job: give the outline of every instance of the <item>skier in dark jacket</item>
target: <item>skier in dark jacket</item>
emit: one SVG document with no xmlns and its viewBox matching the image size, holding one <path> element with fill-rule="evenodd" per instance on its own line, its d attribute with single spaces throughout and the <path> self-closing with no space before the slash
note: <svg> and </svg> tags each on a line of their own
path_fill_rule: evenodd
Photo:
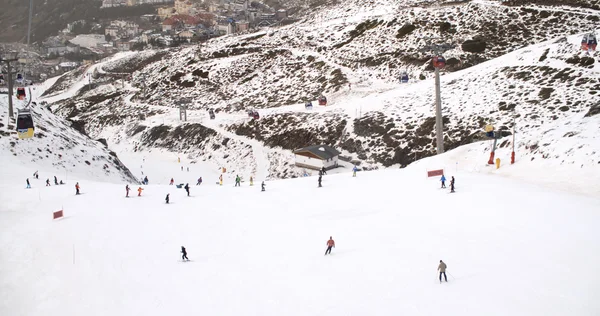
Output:
<svg viewBox="0 0 600 316">
<path fill-rule="evenodd" d="M 51 180 L 47 179 L 46 184 L 46 186 L 50 186 L 50 181 Z"/>
<path fill-rule="evenodd" d="M 186 190 L 188 198 L 190 195 L 190 190 L 189 183 L 186 183 L 185 187 L 183 188 Z"/>
<path fill-rule="evenodd" d="M 183 246 L 181 246 L 182 260 L 186 260 L 189 261 L 189 257 L 188 259 L 187 254 L 185 247 Z"/>
<path fill-rule="evenodd" d="M 169 199 L 170 195 L 171 194 L 167 194 L 165 200 L 167 205 L 168 203 L 169 205 L 169 203 L 170 197 Z"/>
<path fill-rule="evenodd" d="M 452 193 L 456 192 L 454 191 L 455 187 L 455 180 L 453 176 L 452 175 L 450 183 L 451 193 Z"/>
<path fill-rule="evenodd" d="M 27 187 L 25 188 L 31 188 L 30 183 L 28 177 L 26 180 Z"/>
<path fill-rule="evenodd" d="M 56 176 L 54 176 L 54 181 L 55 185 L 58 185 L 59 184 Z"/>
<path fill-rule="evenodd" d="M 125 190 L 126 188 L 126 197 L 130 196 L 129 195 L 130 188 L 127 184 Z"/>
<path fill-rule="evenodd" d="M 323 166 L 321 170 L 324 176 L 325 175 L 327 174 L 326 171 L 325 167 Z"/>
<path fill-rule="evenodd" d="M 261 191 L 265 191 L 265 185 L 264 181 L 262 181 L 261 186 Z"/>
<path fill-rule="evenodd" d="M 322 180 L 322 176 L 320 175 L 318 179 L 318 187 L 322 187 L 322 183 L 321 185 Z"/>
<path fill-rule="evenodd" d="M 196 185 L 201 185 L 202 181 L 202 177 L 201 176 L 198 180 Z"/>
</svg>

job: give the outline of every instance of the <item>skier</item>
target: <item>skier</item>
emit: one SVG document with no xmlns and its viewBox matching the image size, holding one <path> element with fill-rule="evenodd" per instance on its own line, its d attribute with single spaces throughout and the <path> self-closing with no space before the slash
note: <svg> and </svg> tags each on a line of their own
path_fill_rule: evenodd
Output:
<svg viewBox="0 0 600 316">
<path fill-rule="evenodd" d="M 147 185 L 148 185 L 149 181 L 147 176 L 145 176 L 144 180 L 144 184 Z"/>
<path fill-rule="evenodd" d="M 235 186 L 241 186 L 240 181 L 241 183 L 241 178 L 238 176 L 240 175 L 236 175 L 235 184 Z"/>
<path fill-rule="evenodd" d="M 183 166 L 181 166 L 181 171 L 183 171 Z"/>
<path fill-rule="evenodd" d="M 169 185 L 173 185 L 174 184 L 174 180 L 172 177 L 169 184 Z"/>
<path fill-rule="evenodd" d="M 50 181 L 51 180 L 47 179 L 46 184 L 46 186 L 50 186 Z"/>
<path fill-rule="evenodd" d="M 26 188 L 31 188 L 30 183 L 28 177 L 26 180 L 26 184 L 27 184 Z"/>
<path fill-rule="evenodd" d="M 166 196 L 165 200 L 167 205 L 168 203 L 169 205 L 170 196 L 169 192 Z"/>
<path fill-rule="evenodd" d="M 187 167 L 187 172 L 189 172 L 189 167 Z"/>
<path fill-rule="evenodd" d="M 185 247 L 183 246 L 181 246 L 182 260 L 182 261 L 186 260 L 189 261 L 189 257 L 188 259 L 187 254 Z"/>
<path fill-rule="evenodd" d="M 219 177 L 219 183 L 222 187 L 223 183 L 223 178 L 222 173 Z"/>
<path fill-rule="evenodd" d="M 446 188 L 445 183 L 446 179 L 444 175 L 443 174 L 440 180 L 441 182 L 441 188 Z"/>
<path fill-rule="evenodd" d="M 446 283 L 447 281 L 447 279 L 445 271 L 446 271 L 447 265 L 441 260 L 440 259 L 440 263 L 438 267 L 439 275 L 439 279 L 441 284 L 442 282 L 442 273 L 443 275 Z"/>
<path fill-rule="evenodd" d="M 201 185 L 202 181 L 202 177 L 201 176 L 198 180 L 196 185 Z"/>
<path fill-rule="evenodd" d="M 127 184 L 125 190 L 126 188 L 126 197 L 130 196 L 129 195 L 130 188 Z"/>
<path fill-rule="evenodd" d="M 76 190 L 76 195 L 79 195 L 80 193 L 80 187 L 78 181 L 75 186 Z"/>
<path fill-rule="evenodd" d="M 325 253 L 326 256 L 328 253 L 331 254 L 331 249 L 334 248 L 335 248 L 335 243 L 333 239 L 332 240 L 332 236 L 329 237 L 331 238 L 327 241 L 327 245 L 328 247 Z"/>
<path fill-rule="evenodd" d="M 250 182 L 250 186 L 253 186 L 253 178 L 251 175 L 249 180 Z"/>
<path fill-rule="evenodd" d="M 39 175 L 37 170 L 36 172 L 33 173 L 35 174 L 33 174 L 36 179 L 39 179 Z"/>
<path fill-rule="evenodd" d="M 140 186 L 138 189 L 138 197 L 141 197 L 141 194 L 143 190 L 144 189 Z"/>
<path fill-rule="evenodd" d="M 58 185 L 58 181 L 56 176 L 54 176 L 54 181 L 55 185 Z"/>
<path fill-rule="evenodd" d="M 323 166 L 321 170 L 324 176 L 325 175 L 327 174 L 326 171 L 325 167 Z"/>
<path fill-rule="evenodd" d="M 319 174 L 318 183 L 318 187 L 322 187 L 322 183 L 321 185 L 322 180 L 322 176 L 320 175 Z"/>
<path fill-rule="evenodd" d="M 263 180 L 261 186 L 261 191 L 265 191 L 265 184 Z"/>
<path fill-rule="evenodd" d="M 356 177 L 356 173 L 358 170 L 359 169 L 355 166 L 354 165 L 353 172 L 353 177 Z"/>
<path fill-rule="evenodd" d="M 190 195 L 190 190 L 189 183 L 186 183 L 185 187 L 183 188 L 186 190 L 188 198 Z"/>
<path fill-rule="evenodd" d="M 454 193 L 455 191 L 454 192 L 455 186 L 455 180 L 453 176 L 451 178 L 450 185 L 451 191 L 449 192 Z"/>
</svg>

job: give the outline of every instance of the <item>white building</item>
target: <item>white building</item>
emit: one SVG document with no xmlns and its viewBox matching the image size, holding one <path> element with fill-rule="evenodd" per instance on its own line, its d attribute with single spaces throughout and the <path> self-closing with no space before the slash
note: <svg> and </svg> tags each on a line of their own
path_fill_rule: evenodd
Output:
<svg viewBox="0 0 600 316">
<path fill-rule="evenodd" d="M 338 165 L 338 158 L 340 154 L 337 150 L 329 146 L 325 145 L 317 145 L 315 146 L 310 146 L 296 150 L 294 151 L 295 157 L 295 165 L 299 167 L 307 168 L 312 169 L 319 170 L 323 168 L 328 169 L 336 168 Z"/>
</svg>

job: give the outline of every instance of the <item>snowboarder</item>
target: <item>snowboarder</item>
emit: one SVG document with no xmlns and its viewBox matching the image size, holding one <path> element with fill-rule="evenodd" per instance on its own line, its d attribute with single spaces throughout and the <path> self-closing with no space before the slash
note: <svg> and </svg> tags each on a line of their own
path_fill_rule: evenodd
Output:
<svg viewBox="0 0 600 316">
<path fill-rule="evenodd" d="M 265 184 L 263 180 L 261 186 L 261 191 L 265 191 Z"/>
<path fill-rule="evenodd" d="M 240 175 L 236 175 L 235 184 L 235 186 L 241 186 L 240 181 L 241 183 L 241 178 L 238 176 Z"/>
<path fill-rule="evenodd" d="M 55 185 L 58 185 L 58 181 L 56 176 L 54 176 L 54 181 Z"/>
<path fill-rule="evenodd" d="M 185 247 L 183 246 L 181 246 L 182 260 L 182 261 L 186 260 L 189 261 L 189 257 L 188 259 L 187 254 Z"/>
<path fill-rule="evenodd" d="M 359 169 L 355 166 L 354 165 L 353 172 L 353 177 L 356 177 L 356 173 L 358 170 Z"/>
<path fill-rule="evenodd" d="M 253 178 L 251 175 L 249 180 L 250 182 L 250 186 L 253 186 Z"/>
<path fill-rule="evenodd" d="M 80 187 L 78 181 L 75 186 L 76 190 L 76 195 L 79 195 L 80 193 Z"/>
<path fill-rule="evenodd" d="M 50 181 L 51 180 L 47 179 L 46 184 L 46 186 L 50 186 Z"/>
<path fill-rule="evenodd" d="M 130 196 L 129 195 L 130 188 L 127 184 L 125 190 L 126 188 L 126 197 Z"/>
<path fill-rule="evenodd" d="M 330 238 L 327 242 L 327 246 L 328 246 L 326 251 L 325 254 L 326 256 L 328 253 L 331 254 L 331 249 L 334 248 L 335 248 L 335 243 L 333 239 L 332 240 L 332 236 L 330 236 Z"/>
<path fill-rule="evenodd" d="M 138 197 L 141 197 L 141 194 L 143 190 L 144 189 L 140 186 L 138 189 Z"/>
<path fill-rule="evenodd" d="M 174 184 L 174 180 L 172 177 L 169 184 L 169 185 L 173 185 Z"/>
<path fill-rule="evenodd" d="M 326 171 L 325 167 L 323 166 L 321 170 L 323 175 L 326 175 L 327 174 Z"/>
<path fill-rule="evenodd" d="M 183 188 L 186 190 L 188 198 L 190 195 L 190 190 L 189 183 L 186 183 L 185 187 Z"/>
<path fill-rule="evenodd" d="M 197 185 L 201 185 L 202 181 L 202 177 L 200 177 L 197 182 Z"/>
<path fill-rule="evenodd" d="M 438 265 L 439 277 L 440 283 L 442 283 L 442 273 L 443 275 L 446 283 L 447 281 L 447 279 L 445 271 L 446 271 L 447 265 L 441 260 L 440 259 L 440 264 Z"/>
<path fill-rule="evenodd" d="M 169 192 L 166 196 L 165 200 L 167 205 L 168 203 L 169 205 L 170 196 Z"/>
<path fill-rule="evenodd" d="M 321 185 L 322 180 L 322 176 L 320 175 L 319 174 L 318 183 L 318 187 L 322 187 L 322 183 Z"/>
<path fill-rule="evenodd" d="M 453 176 L 451 178 L 450 185 L 451 191 L 449 192 L 454 193 L 455 191 L 454 192 L 455 186 L 455 180 Z"/>
<path fill-rule="evenodd" d="M 444 175 L 443 174 L 440 180 L 441 182 L 441 188 L 446 188 L 445 183 L 446 179 Z"/>
<path fill-rule="evenodd" d="M 31 188 L 30 183 L 28 177 L 26 180 L 26 184 L 27 184 L 26 188 Z"/>
</svg>

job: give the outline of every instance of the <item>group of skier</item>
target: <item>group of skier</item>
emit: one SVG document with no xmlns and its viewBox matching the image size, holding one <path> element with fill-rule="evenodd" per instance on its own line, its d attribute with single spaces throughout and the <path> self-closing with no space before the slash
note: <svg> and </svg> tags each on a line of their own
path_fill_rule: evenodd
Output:
<svg viewBox="0 0 600 316">
<path fill-rule="evenodd" d="M 65 184 L 61 179 L 60 182 L 59 182 L 56 176 L 54 176 L 54 185 L 61 185 Z M 28 177 L 27 179 L 26 177 L 26 188 L 31 188 L 31 184 Z M 37 170 L 33 175 L 36 179 L 39 179 L 39 174 Z M 46 186 L 51 186 L 51 183 L 49 178 L 47 178 L 46 183 L 45 181 Z"/>
<path fill-rule="evenodd" d="M 450 185 L 451 193 L 455 193 L 455 180 L 454 176 L 452 176 L 450 181 Z M 441 188 L 446 188 L 445 181 L 446 183 L 446 179 L 444 175 L 443 174 L 440 180 L 441 182 Z"/>
</svg>

